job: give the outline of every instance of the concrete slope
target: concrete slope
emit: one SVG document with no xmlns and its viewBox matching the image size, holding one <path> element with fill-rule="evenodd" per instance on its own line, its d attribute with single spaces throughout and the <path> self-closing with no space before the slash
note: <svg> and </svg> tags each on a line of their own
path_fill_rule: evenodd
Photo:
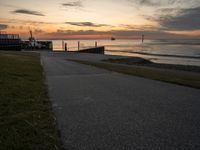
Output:
<svg viewBox="0 0 200 150">
<path fill-rule="evenodd" d="M 66 61 L 67 55 L 62 53 L 56 54 L 45 52 L 41 54 L 41 60 L 46 74 L 50 97 L 58 123 L 64 145 L 67 150 L 132 150 L 136 149 L 149 150 L 161 150 L 185 149 L 189 150 L 196 149 L 200 149 L 200 90 L 190 88 L 142 78 L 115 73 L 89 66 L 83 65 L 68 61 Z M 73 53 L 73 57 L 84 57 L 85 55 L 78 54 L 77 56 Z M 94 60 L 95 55 L 91 56 Z"/>
</svg>

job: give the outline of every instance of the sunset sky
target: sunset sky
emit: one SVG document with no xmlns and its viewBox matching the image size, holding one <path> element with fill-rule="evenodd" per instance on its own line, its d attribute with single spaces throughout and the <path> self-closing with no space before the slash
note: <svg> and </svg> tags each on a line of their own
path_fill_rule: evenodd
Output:
<svg viewBox="0 0 200 150">
<path fill-rule="evenodd" d="M 0 30 L 7 33 L 19 33 L 22 38 L 29 38 L 29 30 L 33 31 L 35 37 L 39 39 L 78 39 L 82 38 L 87 39 L 100 39 L 109 38 L 112 36 L 119 38 L 138 38 L 143 34 L 148 38 L 152 38 L 156 39 L 161 38 L 200 38 L 200 0 L 33 0 L 0 0 Z"/>
</svg>

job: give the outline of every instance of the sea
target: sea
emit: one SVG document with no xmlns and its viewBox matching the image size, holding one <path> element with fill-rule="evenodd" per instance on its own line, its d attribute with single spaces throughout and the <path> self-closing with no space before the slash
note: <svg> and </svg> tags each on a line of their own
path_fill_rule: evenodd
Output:
<svg viewBox="0 0 200 150">
<path fill-rule="evenodd" d="M 95 43 L 96 41 L 98 46 L 105 46 L 105 54 L 108 55 L 118 55 L 122 56 L 141 57 L 149 60 L 156 63 L 172 64 L 185 65 L 200 66 L 200 39 L 188 39 L 174 40 L 170 39 L 172 40 L 145 40 L 142 44 L 141 40 L 52 40 L 53 42 L 53 49 L 54 51 L 63 50 L 63 42 L 67 43 L 68 51 L 77 51 L 78 47 L 78 41 L 80 42 L 80 49 L 84 49 L 88 48 L 95 47 Z"/>
</svg>

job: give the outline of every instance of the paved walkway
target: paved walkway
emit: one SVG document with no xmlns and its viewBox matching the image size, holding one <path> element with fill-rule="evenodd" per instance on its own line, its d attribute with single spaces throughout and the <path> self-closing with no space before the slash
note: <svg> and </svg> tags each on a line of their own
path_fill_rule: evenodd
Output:
<svg viewBox="0 0 200 150">
<path fill-rule="evenodd" d="M 200 90 L 190 88 L 142 78 L 120 74 L 89 66 L 83 65 L 68 61 L 65 58 L 98 59 L 103 59 L 103 55 L 70 54 L 45 52 L 41 54 L 41 60 L 46 74 L 50 97 L 58 123 L 64 145 L 67 150 L 132 150 L 136 149 L 140 150 L 165 150 L 182 149 L 193 150 L 200 149 Z"/>
</svg>

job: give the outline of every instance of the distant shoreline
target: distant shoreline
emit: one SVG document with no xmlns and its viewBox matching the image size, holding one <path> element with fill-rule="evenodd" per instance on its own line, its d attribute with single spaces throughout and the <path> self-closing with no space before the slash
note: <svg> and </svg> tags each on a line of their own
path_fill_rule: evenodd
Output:
<svg viewBox="0 0 200 150">
<path fill-rule="evenodd" d="M 123 39 L 123 40 L 118 39 L 114 41 L 108 40 L 101 40 L 97 41 L 97 45 L 100 46 L 105 46 L 105 54 L 111 55 L 126 56 L 136 56 L 145 58 L 153 61 L 154 62 L 160 63 L 177 64 L 200 66 L 200 40 L 194 39 L 195 40 L 190 39 L 184 40 L 175 40 L 171 39 L 170 41 L 164 40 L 161 39 L 156 41 L 154 40 L 147 40 L 142 43 L 141 40 L 127 40 Z M 95 46 L 96 41 L 94 39 L 92 40 L 86 40 L 80 41 L 80 49 L 90 48 Z M 65 40 L 64 43 L 67 43 L 68 49 L 70 51 L 77 51 L 78 47 L 78 41 L 80 40 Z M 57 41 L 53 41 L 53 47 L 55 51 L 63 49 L 61 40 L 55 40 Z M 182 44 L 180 43 L 186 43 L 184 44 L 180 45 Z"/>
</svg>

